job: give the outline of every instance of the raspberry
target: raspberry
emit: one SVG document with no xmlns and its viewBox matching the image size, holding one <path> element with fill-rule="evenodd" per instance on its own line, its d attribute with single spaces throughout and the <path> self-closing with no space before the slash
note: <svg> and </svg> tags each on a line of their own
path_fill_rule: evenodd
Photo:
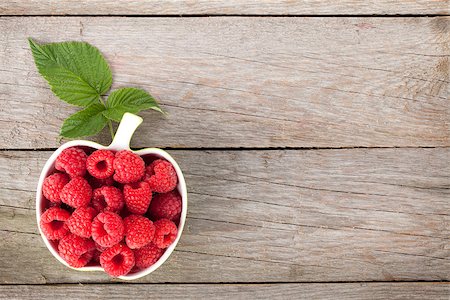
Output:
<svg viewBox="0 0 450 300">
<path fill-rule="evenodd" d="M 87 238 L 91 237 L 92 225 L 92 221 L 98 212 L 92 207 L 80 207 L 74 211 L 66 223 L 70 231 L 74 234 L 81 237 Z"/>
<path fill-rule="evenodd" d="M 121 244 L 118 244 L 104 251 L 100 256 L 100 264 L 109 275 L 116 277 L 128 274 L 135 264 L 135 259 L 133 251 L 125 245 Z"/>
<path fill-rule="evenodd" d="M 52 240 L 58 240 L 65 236 L 69 231 L 66 222 L 70 218 L 70 213 L 67 211 L 58 207 L 51 207 L 42 214 L 40 221 L 40 226 L 41 230 L 47 239 Z"/>
<path fill-rule="evenodd" d="M 171 221 L 167 219 L 161 219 L 155 222 L 154 223 L 155 229 L 155 233 L 153 241 L 156 246 L 162 249 L 166 248 L 172 244 L 175 240 L 176 239 L 178 230 L 176 225 Z"/>
<path fill-rule="evenodd" d="M 55 164 L 55 168 L 60 171 L 64 171 L 71 177 L 85 176 L 86 170 L 86 164 L 87 156 L 85 152 L 81 149 L 75 147 L 71 147 L 64 150 L 60 153 L 56 160 Z"/>
<path fill-rule="evenodd" d="M 59 253 L 64 260 L 71 266 L 76 268 L 80 268 L 86 265 L 93 257 L 95 250 L 95 245 L 92 240 L 83 238 L 73 234 L 68 234 L 59 242 L 58 249 Z"/>
<path fill-rule="evenodd" d="M 161 159 L 153 161 L 150 165 L 146 167 L 146 172 L 144 180 L 148 182 L 152 191 L 160 193 L 165 193 L 171 191 L 176 187 L 178 178 L 175 170 L 173 166 L 168 161 Z"/>
<path fill-rule="evenodd" d="M 139 182 L 141 183 L 126 184 L 123 189 L 125 203 L 128 209 L 131 213 L 138 214 L 144 214 L 147 210 L 150 204 L 152 196 L 152 193 L 149 186 L 147 182 Z"/>
<path fill-rule="evenodd" d="M 126 243 L 129 248 L 134 249 L 140 248 L 146 245 L 151 242 L 154 236 L 155 228 L 152 221 L 142 216 L 138 215 L 131 215 L 124 219 L 125 233 L 126 238 L 125 239 Z"/>
<path fill-rule="evenodd" d="M 113 165 L 115 170 L 114 179 L 115 180 L 120 183 L 131 183 L 139 181 L 143 176 L 145 172 L 145 163 L 141 157 L 128 150 L 123 150 L 116 153 L 115 158 Z"/>
<path fill-rule="evenodd" d="M 55 173 L 45 178 L 42 189 L 43 194 L 46 198 L 52 202 L 57 204 L 61 203 L 60 193 L 65 185 L 69 182 L 69 178 L 66 174 L 60 173 Z"/>
<path fill-rule="evenodd" d="M 103 247 L 111 247 L 115 245 L 121 241 L 124 235 L 124 227 L 123 222 L 119 215 L 111 212 L 102 212 L 97 215 L 94 219 L 92 223 L 92 237 L 94 241 Z"/>
<path fill-rule="evenodd" d="M 155 195 L 151 202 L 149 210 L 151 216 L 153 220 L 164 219 L 168 219 L 173 221 L 179 219 L 181 211 L 181 197 L 176 190 L 168 193 Z"/>
<path fill-rule="evenodd" d="M 114 171 L 113 164 L 115 155 L 112 151 L 106 150 L 96 150 L 87 158 L 86 165 L 87 171 L 94 177 L 100 179 L 105 179 L 113 175 Z"/>
<path fill-rule="evenodd" d="M 92 190 L 87 180 L 81 177 L 75 177 L 70 180 L 70 182 L 65 185 L 60 194 L 62 202 L 72 207 L 77 208 L 88 205 L 90 201 L 92 194 Z"/>
<path fill-rule="evenodd" d="M 100 179 L 93 177 L 89 177 L 88 181 L 93 189 L 100 188 L 104 186 L 110 186 L 114 185 L 114 180 L 112 176 L 104 179 Z"/>
<path fill-rule="evenodd" d="M 106 211 L 117 212 L 122 209 L 124 205 L 124 201 L 122 193 L 118 188 L 111 186 L 105 186 L 94 190 L 93 195 L 92 202 L 92 206 L 100 212 Z"/>
<path fill-rule="evenodd" d="M 158 248 L 157 246 L 152 243 L 149 243 L 149 244 L 139 249 L 134 250 L 135 260 L 135 264 L 138 268 L 142 269 L 147 268 L 156 263 L 163 253 L 163 249 Z"/>
</svg>

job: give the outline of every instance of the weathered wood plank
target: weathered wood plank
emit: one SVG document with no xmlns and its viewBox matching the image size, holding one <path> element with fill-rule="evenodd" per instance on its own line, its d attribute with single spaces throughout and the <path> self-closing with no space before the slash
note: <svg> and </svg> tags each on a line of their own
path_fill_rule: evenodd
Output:
<svg viewBox="0 0 450 300">
<path fill-rule="evenodd" d="M 182 15 L 189 14 L 226 15 L 230 14 L 245 15 L 253 14 L 262 15 L 288 15 L 305 14 L 312 15 L 316 14 L 325 15 L 348 14 L 377 14 L 386 15 L 409 14 L 450 14 L 450 4 L 448 0 L 434 0 L 422 1 L 404 0 L 400 2 L 387 0 L 371 1 L 354 0 L 330 1 L 292 1 L 272 0 L 268 1 L 248 0 L 211 0 L 189 1 L 174 0 L 154 1 L 149 0 L 133 1 L 93 0 L 87 2 L 81 1 L 61 0 L 57 1 L 47 0 L 31 0 L 27 1 L 15 0 L 3 0 L 0 4 L 0 14 L 7 15 L 71 15 L 90 14 L 95 15 L 99 14 L 108 15 Z"/>
<path fill-rule="evenodd" d="M 130 85 L 144 87 L 157 96 L 170 115 L 167 120 L 153 112 L 142 113 L 146 120 L 137 133 L 133 145 L 138 146 L 183 147 L 314 147 L 391 146 L 450 146 L 449 55 L 449 17 L 433 18 L 225 18 L 90 18 L 86 17 L 20 18 L 0 18 L 0 148 L 46 148 L 58 146 L 57 136 L 62 120 L 76 109 L 54 98 L 46 82 L 37 74 L 26 40 L 29 35 L 42 42 L 66 40 L 85 40 L 99 47 L 112 65 L 115 87 Z M 108 142 L 106 131 L 99 141 Z"/>
<path fill-rule="evenodd" d="M 428 149 L 370 149 L 279 151 L 170 151 L 185 172 L 189 193 L 189 206 L 187 227 L 178 247 L 167 263 L 151 275 L 144 278 L 139 282 L 258 282 L 440 280 L 449 280 L 450 194 L 450 148 Z M 46 249 L 37 232 L 34 214 L 34 182 L 50 152 L 16 151 L 2 151 L 0 155 L 0 242 L 0 283 L 42 283 L 109 282 L 108 277 L 101 273 L 86 273 L 69 270 L 57 262 Z"/>
<path fill-rule="evenodd" d="M 225 285 L 213 284 L 173 284 L 169 285 L 159 284 L 142 284 L 114 285 L 108 284 L 34 286 L 0 286 L 0 299 L 36 299 L 36 295 L 44 299 L 83 299 L 87 298 L 106 299 L 193 299 L 213 298 L 218 299 L 352 299 L 384 299 L 437 299 L 448 300 L 450 293 L 450 283 L 409 282 L 407 283 L 310 283 L 268 284 L 229 284 Z"/>
</svg>

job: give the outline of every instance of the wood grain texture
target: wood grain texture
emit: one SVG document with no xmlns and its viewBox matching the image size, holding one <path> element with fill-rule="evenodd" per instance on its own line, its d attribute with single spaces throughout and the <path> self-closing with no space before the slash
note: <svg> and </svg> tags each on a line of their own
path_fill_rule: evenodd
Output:
<svg viewBox="0 0 450 300">
<path fill-rule="evenodd" d="M 24 286 L 0 286 L 0 299 L 36 299 L 36 295 L 45 299 L 83 299 L 87 298 L 102 299 L 202 299 L 278 299 L 356 299 L 361 300 L 368 299 L 372 300 L 381 299 L 428 299 L 433 300 L 437 299 L 448 300 L 450 293 L 450 283 L 428 283 L 422 282 L 420 283 L 343 283 L 339 284 L 331 283 L 319 284 L 315 283 L 297 284 L 229 284 L 225 285 L 213 284 L 173 284 L 169 285 L 157 284 L 99 285 L 101 284 L 79 285 Z"/>
<path fill-rule="evenodd" d="M 7 15 L 78 15 L 86 14 L 95 15 L 99 14 L 106 15 L 184 15 L 188 14 L 227 15 L 231 14 L 240 15 L 256 14 L 261 15 L 304 15 L 371 14 L 389 15 L 406 14 L 450 14 L 450 2 L 446 0 L 433 0 L 417 1 L 409 0 L 395 1 L 389 0 L 367 1 L 360 0 L 324 1 L 309 1 L 305 0 L 297 1 L 269 0 L 262 1 L 258 0 L 205 0 L 193 1 L 171 0 L 156 1 L 152 0 L 128 1 L 96 0 L 84 1 L 62 0 L 57 1 L 47 0 L 30 0 L 26 1 L 16 0 L 2 0 L 0 4 L 0 14 Z"/>
<path fill-rule="evenodd" d="M 281 282 L 449 280 L 450 218 L 450 148 L 436 148 L 432 149 L 376 149 L 257 151 L 170 151 L 185 172 L 189 195 L 189 205 L 187 226 L 180 242 L 172 256 L 161 268 L 137 282 Z M 2 151 L 0 155 L 0 229 L 0 283 L 45 283 L 110 282 L 109 278 L 100 272 L 86 274 L 68 269 L 57 262 L 46 249 L 37 231 L 34 206 L 35 189 L 34 182 L 50 153 L 45 151 Z"/>
<path fill-rule="evenodd" d="M 450 146 L 449 55 L 450 17 L 427 18 L 267 18 L 226 17 L 206 18 L 143 18 L 35 17 L 23 18 L 0 18 L 0 148 L 51 148 L 59 145 L 57 135 L 63 119 L 76 110 L 55 98 L 35 68 L 26 39 L 31 36 L 42 42 L 70 40 L 85 40 L 100 48 L 112 66 L 114 77 L 114 87 L 139 86 L 148 90 L 158 98 L 170 115 L 167 120 L 153 112 L 144 112 L 145 123 L 138 129 L 133 146 L 186 147 L 335 147 Z M 98 140 L 105 143 L 109 141 L 106 131 Z"/>
</svg>

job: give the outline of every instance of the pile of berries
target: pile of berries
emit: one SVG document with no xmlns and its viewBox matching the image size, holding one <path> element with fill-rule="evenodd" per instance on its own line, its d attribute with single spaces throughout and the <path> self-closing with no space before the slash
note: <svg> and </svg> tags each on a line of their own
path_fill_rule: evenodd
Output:
<svg viewBox="0 0 450 300">
<path fill-rule="evenodd" d="M 178 180 L 174 167 L 166 160 L 149 157 L 141 157 L 128 150 L 119 151 L 83 149 L 75 146 L 64 150 L 56 159 L 54 173 L 45 178 L 42 191 L 46 201 L 45 205 L 46 209 L 41 216 L 40 227 L 45 237 L 54 244 L 62 258 L 72 267 L 78 268 L 88 265 L 101 265 L 109 275 L 116 277 L 139 271 L 153 265 L 176 239 L 181 212 L 181 197 L 175 188 Z"/>
</svg>

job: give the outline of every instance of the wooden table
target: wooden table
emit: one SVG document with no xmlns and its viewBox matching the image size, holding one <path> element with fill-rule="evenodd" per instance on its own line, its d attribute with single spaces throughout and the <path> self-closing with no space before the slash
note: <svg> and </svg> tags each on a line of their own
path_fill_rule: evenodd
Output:
<svg viewBox="0 0 450 300">
<path fill-rule="evenodd" d="M 0 298 L 131 298 L 179 298 L 362 299 L 387 298 L 450 299 L 450 103 L 449 99 L 450 1 L 290 1 L 275 0 L 141 1 L 2 0 L 0 4 L 0 180 Z M 35 190 L 39 172 L 52 151 L 59 146 L 58 133 L 63 119 L 76 110 L 55 98 L 35 68 L 27 42 L 27 36 L 42 42 L 85 40 L 102 50 L 114 72 L 114 87 L 137 86 L 149 90 L 170 114 L 167 119 L 153 112 L 141 113 L 145 120 L 131 143 L 136 148 L 152 146 L 168 149 L 185 172 L 190 198 L 187 226 L 180 242 L 170 259 L 155 272 L 131 284 L 113 280 L 102 273 L 84 273 L 71 270 L 58 263 L 43 245 L 35 220 Z M 109 143 L 106 132 L 93 140 Z"/>
</svg>

